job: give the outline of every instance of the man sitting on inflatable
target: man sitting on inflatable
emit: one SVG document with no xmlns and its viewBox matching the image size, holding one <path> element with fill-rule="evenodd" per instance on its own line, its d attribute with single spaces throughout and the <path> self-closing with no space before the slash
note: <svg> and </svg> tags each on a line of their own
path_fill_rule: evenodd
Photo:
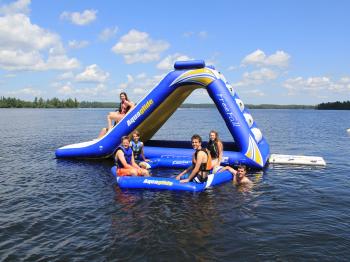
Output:
<svg viewBox="0 0 350 262">
<path fill-rule="evenodd" d="M 191 139 L 192 143 L 192 147 L 196 150 L 192 158 L 192 166 L 191 166 L 179 174 L 176 178 L 178 180 L 182 183 L 190 182 L 203 183 L 207 181 L 208 175 L 209 174 L 212 167 L 210 154 L 206 149 L 202 149 L 201 144 L 202 140 L 200 136 L 196 134 L 194 135 L 193 135 Z M 187 173 L 192 169 L 191 173 L 188 175 Z"/>
<path fill-rule="evenodd" d="M 130 140 L 128 136 L 123 136 L 121 139 L 121 143 L 116 152 L 115 158 L 117 165 L 117 175 L 120 176 L 150 176 L 148 171 L 145 169 L 138 166 L 135 162 L 132 149 L 130 146 Z"/>
</svg>

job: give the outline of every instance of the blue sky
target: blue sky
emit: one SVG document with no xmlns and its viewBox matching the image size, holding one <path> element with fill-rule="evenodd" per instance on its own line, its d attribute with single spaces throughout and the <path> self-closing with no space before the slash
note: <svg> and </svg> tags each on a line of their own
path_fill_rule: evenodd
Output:
<svg viewBox="0 0 350 262">
<path fill-rule="evenodd" d="M 350 1 L 196 1 L 64 1 L 19 0 L 15 1 L 0 1 L 0 95 L 16 97 L 27 100 L 33 100 L 35 96 L 46 98 L 58 97 L 64 99 L 76 97 L 80 101 L 118 101 L 118 93 L 125 90 L 135 102 L 157 84 L 172 67 L 175 60 L 203 59 L 223 73 L 245 103 L 260 104 L 266 103 L 281 104 L 316 104 L 321 102 L 350 100 L 350 28 Z M 204 90 L 198 90 L 191 95 L 186 102 L 199 103 L 210 101 Z"/>
</svg>

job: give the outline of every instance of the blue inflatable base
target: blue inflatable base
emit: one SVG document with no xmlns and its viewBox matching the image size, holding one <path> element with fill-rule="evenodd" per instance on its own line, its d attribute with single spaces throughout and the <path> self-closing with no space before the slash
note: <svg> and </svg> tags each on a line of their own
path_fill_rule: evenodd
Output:
<svg viewBox="0 0 350 262">
<path fill-rule="evenodd" d="M 144 177 L 124 176 L 120 177 L 116 174 L 117 169 L 115 165 L 111 170 L 116 182 L 120 188 L 131 189 L 148 189 L 169 190 L 182 191 L 199 192 L 204 190 L 209 187 L 218 185 L 232 180 L 232 174 L 228 171 L 224 171 L 219 173 L 213 174 L 208 175 L 208 181 L 204 183 L 193 183 L 195 182 L 182 183 L 174 178 L 156 177 Z"/>
</svg>

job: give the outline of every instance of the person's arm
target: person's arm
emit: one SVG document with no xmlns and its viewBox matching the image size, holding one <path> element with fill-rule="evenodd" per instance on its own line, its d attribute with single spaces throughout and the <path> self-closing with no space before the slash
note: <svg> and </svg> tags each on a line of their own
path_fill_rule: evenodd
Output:
<svg viewBox="0 0 350 262">
<path fill-rule="evenodd" d="M 191 166 L 187 168 L 178 175 L 176 177 L 177 180 L 180 180 L 181 177 L 190 170 L 192 166 Z"/>
<path fill-rule="evenodd" d="M 131 110 L 135 105 L 132 101 L 125 100 L 124 104 L 125 103 L 128 107 L 129 106 Z"/>
<path fill-rule="evenodd" d="M 192 180 L 196 175 L 199 171 L 202 161 L 203 157 L 204 157 L 205 153 L 201 151 L 202 152 L 198 152 L 197 156 L 196 163 L 190 175 L 187 179 L 180 180 L 181 183 L 186 183 Z"/>
<path fill-rule="evenodd" d="M 220 166 L 221 161 L 222 163 L 223 157 L 223 144 L 220 140 L 218 143 L 218 163 Z"/>
<path fill-rule="evenodd" d="M 131 168 L 132 166 L 127 163 L 123 153 L 122 150 L 118 150 L 116 154 L 116 160 L 118 160 L 119 158 L 119 160 L 122 164 L 124 168 Z"/>
<path fill-rule="evenodd" d="M 231 173 L 235 176 L 237 173 L 237 171 L 233 168 L 229 166 L 224 167 Z"/>
<path fill-rule="evenodd" d="M 141 153 L 140 154 L 143 160 L 144 161 L 148 162 L 149 160 L 145 158 L 144 153 L 144 145 L 142 141 L 141 144 Z"/>
</svg>

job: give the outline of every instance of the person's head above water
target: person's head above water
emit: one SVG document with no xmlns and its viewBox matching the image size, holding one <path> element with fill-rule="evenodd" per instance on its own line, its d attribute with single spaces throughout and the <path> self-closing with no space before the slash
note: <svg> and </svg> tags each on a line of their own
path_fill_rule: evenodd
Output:
<svg viewBox="0 0 350 262">
<path fill-rule="evenodd" d="M 237 169 L 237 182 L 238 182 L 243 178 L 245 177 L 247 171 L 247 167 L 244 165 L 239 165 Z"/>
</svg>

